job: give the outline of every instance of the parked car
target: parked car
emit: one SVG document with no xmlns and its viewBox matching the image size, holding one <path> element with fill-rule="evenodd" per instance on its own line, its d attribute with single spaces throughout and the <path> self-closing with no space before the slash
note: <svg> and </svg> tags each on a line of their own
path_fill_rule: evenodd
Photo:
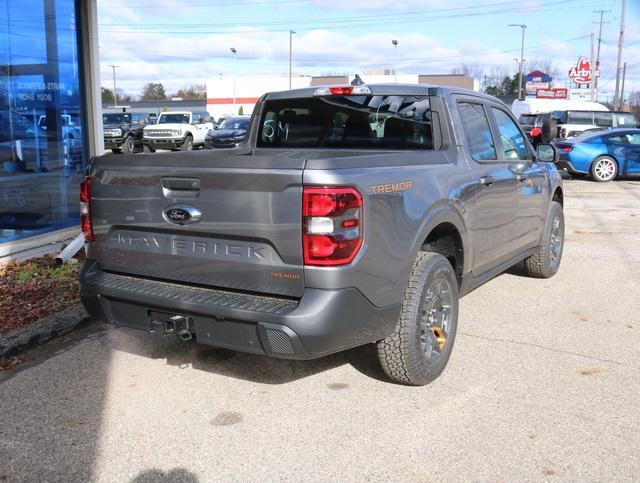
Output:
<svg viewBox="0 0 640 483">
<path fill-rule="evenodd" d="M 308 88 L 262 95 L 253 114 L 248 139 L 235 149 L 162 155 L 150 163 L 142 157 L 107 155 L 93 159 L 81 190 L 83 232 L 86 238 L 87 259 L 81 275 L 81 298 L 90 314 L 114 324 L 158 332 L 219 347 L 289 359 L 311 359 L 364 344 L 376 343 L 380 362 L 389 377 L 403 384 L 424 385 L 440 375 L 447 363 L 457 334 L 458 298 L 522 260 L 527 274 L 544 279 L 557 273 L 562 255 L 564 231 L 562 180 L 554 164 L 555 147 L 541 144 L 536 153 L 506 106 L 496 98 L 466 89 L 417 85 L 385 84 Z"/>
<path fill-rule="evenodd" d="M 182 149 L 190 151 L 195 148 L 204 147 L 206 135 L 213 127 L 213 123 L 208 113 L 202 112 L 180 111 L 182 112 L 162 112 L 158 117 L 156 124 L 146 126 L 143 131 L 143 142 L 145 150 L 153 152 L 157 149 L 163 149 L 178 150 Z"/>
<path fill-rule="evenodd" d="M 621 175 L 627 176 L 634 175 L 640 175 L 640 129 L 611 129 L 586 133 L 575 138 L 556 142 L 556 146 L 559 152 L 558 167 L 572 174 L 590 174 L 594 180 L 602 182 L 610 181 Z"/>
<path fill-rule="evenodd" d="M 148 121 L 144 114 L 132 113 L 103 113 L 103 128 L 105 149 L 110 149 L 115 153 L 121 153 L 130 154 L 143 149 L 143 130 L 144 126 Z"/>
<path fill-rule="evenodd" d="M 210 149 L 217 148 L 230 148 L 235 146 L 244 141 L 250 121 L 250 116 L 226 117 L 223 122 L 214 126 L 214 129 L 209 131 L 205 140 L 205 146 Z"/>
</svg>

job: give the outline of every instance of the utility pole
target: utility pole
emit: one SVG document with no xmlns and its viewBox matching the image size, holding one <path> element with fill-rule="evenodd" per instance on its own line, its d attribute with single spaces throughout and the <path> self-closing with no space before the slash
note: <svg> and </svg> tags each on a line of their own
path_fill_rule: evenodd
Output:
<svg viewBox="0 0 640 483">
<path fill-rule="evenodd" d="M 622 60 L 622 54 L 624 43 L 625 14 L 626 12 L 626 0 L 622 0 L 622 9 L 620 23 L 620 30 L 618 46 L 618 51 L 616 73 L 616 80 L 614 98 L 614 109 L 620 110 L 620 98 L 619 94 L 620 80 L 620 75 Z"/>
<path fill-rule="evenodd" d="M 611 13 L 611 10 L 598 10 L 593 13 L 600 13 L 600 21 L 595 23 L 599 23 L 599 29 L 597 49 L 596 62 L 596 69 L 599 69 L 600 59 L 600 52 L 602 40 L 602 27 L 604 23 L 611 23 L 609 22 L 604 22 L 603 17 L 605 13 Z M 597 90 L 598 79 L 596 77 L 595 82 L 595 86 Z M 593 63 L 593 57 L 592 60 Z"/>
<path fill-rule="evenodd" d="M 392 39 L 392 43 L 394 47 L 394 70 L 393 68 L 394 74 L 394 83 L 397 83 L 397 77 L 396 60 L 396 56 L 398 41 L 394 39 L 393 41 Z"/>
<path fill-rule="evenodd" d="M 114 109 L 117 105 L 117 101 L 116 86 L 116 75 L 115 70 L 121 66 L 115 65 L 108 65 L 112 68 L 113 78 L 113 84 L 114 104 Z"/>
<path fill-rule="evenodd" d="M 510 24 L 507 26 L 514 27 L 520 27 L 522 32 L 521 47 L 521 52 L 519 64 L 518 90 L 518 100 L 524 100 L 523 89 L 523 78 L 524 60 L 523 55 L 524 57 L 524 45 L 525 29 L 528 27 L 524 24 Z"/>
<path fill-rule="evenodd" d="M 623 70 L 621 87 L 620 104 L 620 110 L 624 110 L 624 91 L 625 87 L 626 69 L 627 64 L 628 63 L 624 62 Z"/>
<path fill-rule="evenodd" d="M 291 90 L 292 86 L 292 38 L 293 34 L 296 34 L 296 32 L 290 29 L 289 34 L 289 90 Z"/>
<path fill-rule="evenodd" d="M 237 50 L 233 47 L 231 47 L 230 50 L 232 52 L 233 56 L 233 103 L 235 109 L 236 99 L 236 68 Z"/>
</svg>

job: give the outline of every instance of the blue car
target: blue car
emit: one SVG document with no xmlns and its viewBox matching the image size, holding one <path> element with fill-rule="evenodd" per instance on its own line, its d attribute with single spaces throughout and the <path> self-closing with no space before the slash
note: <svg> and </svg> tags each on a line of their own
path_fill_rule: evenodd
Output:
<svg viewBox="0 0 640 483">
<path fill-rule="evenodd" d="M 585 133 L 572 139 L 555 142 L 560 157 L 557 162 L 558 168 L 574 174 L 590 174 L 593 179 L 600 182 L 611 181 L 619 175 L 624 176 L 640 175 L 640 129 L 612 129 Z"/>
</svg>

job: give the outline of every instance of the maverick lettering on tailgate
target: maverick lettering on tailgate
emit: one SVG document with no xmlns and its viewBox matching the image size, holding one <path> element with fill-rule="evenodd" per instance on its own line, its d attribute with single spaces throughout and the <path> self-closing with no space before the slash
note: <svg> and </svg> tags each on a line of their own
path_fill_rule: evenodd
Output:
<svg viewBox="0 0 640 483">
<path fill-rule="evenodd" d="M 115 247 L 160 253 L 189 256 L 200 256 L 204 258 L 221 259 L 240 258 L 267 263 L 273 262 L 276 256 L 272 248 L 265 244 L 215 239 L 206 239 L 189 236 L 160 235 L 122 231 L 116 231 L 109 239 L 109 243 Z"/>
</svg>

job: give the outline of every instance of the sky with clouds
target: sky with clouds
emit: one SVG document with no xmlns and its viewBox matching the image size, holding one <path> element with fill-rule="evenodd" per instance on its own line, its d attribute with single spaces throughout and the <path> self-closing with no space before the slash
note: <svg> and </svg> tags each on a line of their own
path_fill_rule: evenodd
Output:
<svg viewBox="0 0 640 483">
<path fill-rule="evenodd" d="M 507 24 L 526 24 L 525 57 L 528 61 L 551 61 L 562 80 L 580 56 L 590 56 L 590 33 L 598 34 L 599 10 L 605 9 L 600 59 L 601 64 L 600 99 L 613 95 L 622 0 L 401 0 L 234 0 L 98 0 L 99 32 L 102 85 L 112 87 L 110 64 L 117 64 L 117 83 L 125 92 L 137 95 L 146 82 L 162 82 L 169 93 L 193 84 L 203 84 L 209 79 L 233 75 L 235 69 L 238 76 L 289 75 L 289 31 L 293 29 L 293 75 L 354 74 L 368 70 L 385 68 L 408 74 L 446 74 L 466 63 L 488 75 L 503 68 L 517 73 L 515 58 L 519 57 L 521 29 Z M 627 0 L 624 60 L 628 63 L 626 91 L 640 90 L 640 0 Z M 237 50 L 235 67 L 231 46 Z M 395 52 L 392 40 L 399 42 Z"/>
</svg>

